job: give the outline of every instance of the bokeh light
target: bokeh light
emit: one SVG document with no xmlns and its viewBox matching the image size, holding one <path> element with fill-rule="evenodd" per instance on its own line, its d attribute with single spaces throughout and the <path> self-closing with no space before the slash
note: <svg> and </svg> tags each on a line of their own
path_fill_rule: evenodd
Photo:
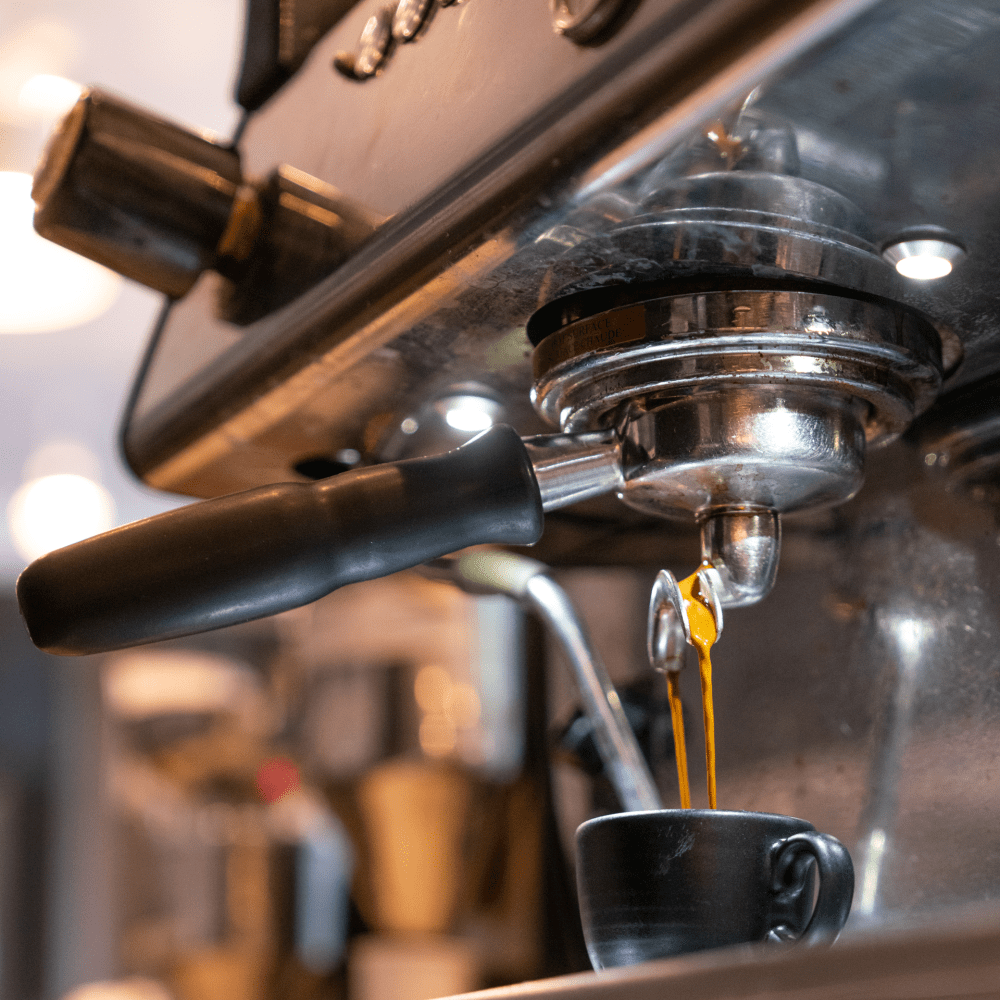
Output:
<svg viewBox="0 0 1000 1000">
<path fill-rule="evenodd" d="M 138 719 L 164 714 L 209 713 L 238 709 L 240 701 L 245 699 L 249 684 L 246 670 L 228 658 L 201 651 L 183 650 L 142 649 L 118 655 L 110 660 L 103 675 L 103 693 L 108 708 L 119 718 Z"/>
<path fill-rule="evenodd" d="M 49 73 L 39 73 L 29 78 L 21 88 L 18 95 L 18 107 L 43 119 L 58 118 L 70 110 L 82 94 L 84 89 L 81 85 L 62 77 Z"/>
<path fill-rule="evenodd" d="M 145 977 L 131 977 L 123 979 L 110 981 L 92 982 L 76 988 L 64 996 L 62 1000 L 173 1000 L 171 993 L 159 982 Z"/>
<path fill-rule="evenodd" d="M 114 505 L 110 494 L 98 483 L 86 477 L 74 474 L 58 474 L 45 476 L 28 481 L 14 494 L 8 506 L 8 522 L 15 547 L 21 556 L 30 561 L 48 552 L 109 529 L 114 525 Z"/>
<path fill-rule="evenodd" d="M 266 802 L 271 803 L 276 802 L 298 788 L 301 783 L 301 777 L 297 766 L 289 758 L 277 757 L 267 761 L 258 768 L 255 777 L 255 783 L 259 793 Z"/>
<path fill-rule="evenodd" d="M 31 198 L 31 177 L 24 173 L 4 171 L 0 173 L 0 333 L 15 334 L 35 333 L 58 330 L 82 324 L 98 317 L 114 303 L 120 291 L 121 279 L 111 271 L 41 237 L 33 229 L 34 204 Z"/>
<path fill-rule="evenodd" d="M 481 703 L 476 689 L 470 683 L 462 681 L 456 682 L 445 668 L 435 665 L 426 665 L 419 670 L 414 680 L 414 694 L 417 704 L 423 713 L 419 728 L 419 740 L 422 750 L 431 757 L 444 757 L 457 748 L 460 731 L 470 730 L 478 725 L 481 715 Z"/>
</svg>

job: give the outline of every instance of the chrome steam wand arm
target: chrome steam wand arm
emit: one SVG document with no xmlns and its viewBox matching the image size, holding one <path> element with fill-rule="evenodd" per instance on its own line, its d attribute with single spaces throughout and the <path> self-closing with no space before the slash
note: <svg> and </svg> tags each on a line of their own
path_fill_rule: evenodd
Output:
<svg viewBox="0 0 1000 1000">
<path fill-rule="evenodd" d="M 452 564 L 452 571 L 460 582 L 512 596 L 540 616 L 562 648 L 571 667 L 607 775 L 625 811 L 654 810 L 662 808 L 658 790 L 623 710 L 620 700 L 607 672 L 567 594 L 551 577 L 547 565 L 528 558 L 500 550 L 466 552 Z"/>
</svg>

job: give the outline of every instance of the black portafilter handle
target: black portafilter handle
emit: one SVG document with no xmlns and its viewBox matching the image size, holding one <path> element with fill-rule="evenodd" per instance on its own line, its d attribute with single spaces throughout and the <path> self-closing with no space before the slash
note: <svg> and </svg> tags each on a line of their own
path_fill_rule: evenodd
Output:
<svg viewBox="0 0 1000 1000">
<path fill-rule="evenodd" d="M 106 532 L 47 554 L 29 565 L 17 579 L 17 598 L 31 638 L 39 648 L 62 656 L 104 652 L 237 624 L 307 604 L 346 584 L 378 578 L 477 543 L 532 544 L 543 534 L 543 510 L 537 481 L 524 444 L 512 428 L 498 425 L 448 454 L 367 467 L 313 483 L 282 483 L 196 503 Z"/>
</svg>

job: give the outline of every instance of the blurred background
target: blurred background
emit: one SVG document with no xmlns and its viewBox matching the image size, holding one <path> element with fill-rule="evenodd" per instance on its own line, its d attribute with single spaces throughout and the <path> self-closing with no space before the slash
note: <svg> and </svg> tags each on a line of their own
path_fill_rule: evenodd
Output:
<svg viewBox="0 0 1000 1000">
<path fill-rule="evenodd" d="M 4 440 L 0 484 L 6 515 L 0 535 L 0 567 L 7 582 L 48 543 L 37 524 L 54 491 L 73 512 L 47 521 L 83 535 L 165 509 L 171 501 L 137 484 L 117 455 L 118 423 L 128 389 L 160 305 L 160 296 L 32 236 L 28 177 L 55 122 L 74 103 L 80 84 L 98 83 L 179 122 L 229 138 L 239 117 L 231 95 L 242 36 L 242 4 L 235 0 L 214 0 L 209 5 L 186 0 L 169 5 L 81 0 L 5 0 L 0 7 L 0 209 L 3 221 L 0 278 L 0 341 Z M 76 475 L 81 480 L 57 490 L 38 481 L 52 475 Z"/>
<path fill-rule="evenodd" d="M 61 662 L 36 652 L 27 640 L 12 595 L 18 571 L 38 554 L 86 535 L 166 509 L 180 501 L 144 488 L 124 467 L 117 450 L 119 418 L 162 298 L 35 236 L 31 227 L 30 173 L 55 122 L 75 101 L 81 85 L 97 82 L 181 122 L 228 138 L 239 118 L 231 96 L 242 33 L 242 2 L 179 0 L 175 4 L 126 3 L 124 0 L 4 0 L 0 5 L 0 993 L 4 997 L 159 998 L 169 996 L 264 996 L 259 984 L 239 983 L 240 967 L 219 943 L 236 938 L 260 955 L 267 952 L 262 903 L 233 898 L 276 836 L 267 831 L 267 805 L 300 786 L 297 768 L 266 745 L 273 727 L 263 703 L 264 676 L 278 646 L 270 626 L 216 639 L 216 650 L 184 648 L 104 664 L 94 659 Z M 180 775 L 150 762 L 157 755 L 211 739 L 218 726 L 246 730 L 230 766 L 237 776 Z M 315 813 L 310 822 L 318 832 L 314 851 L 334 857 L 333 870 L 348 878 L 352 859 L 340 830 L 303 793 L 298 812 Z M 320 975 L 338 965 L 343 929 L 320 926 L 304 951 Z M 187 986 L 170 985 L 171 949 L 212 953 L 199 964 L 175 973 Z M 343 885 L 326 888 L 336 904 L 325 917 L 327 925 L 346 904 Z M 306 824 L 301 815 L 283 818 L 286 840 Z M 240 914 L 244 927 L 227 926 L 227 908 Z M 204 791 L 206 783 L 234 785 L 218 795 Z M 244 980 L 264 980 L 264 970 L 242 971 Z M 123 859 L 136 876 L 122 884 Z M 185 686 L 176 704 L 178 676 Z M 188 758 L 208 756 L 189 748 Z"/>
<path fill-rule="evenodd" d="M 559 835 L 550 820 L 544 697 L 532 697 L 535 725 L 526 716 L 527 688 L 541 686 L 540 633 L 507 598 L 469 596 L 447 585 L 406 574 L 362 587 L 276 620 L 106 657 L 58 660 L 32 648 L 16 610 L 13 582 L 26 563 L 54 547 L 186 502 L 145 488 L 127 471 L 118 451 L 119 419 L 163 300 L 156 294 L 38 238 L 31 228 L 30 174 L 54 125 L 91 83 L 225 142 L 239 121 L 232 93 L 242 38 L 243 0 L 158 4 L 103 0 L 3 0 L 0 13 L 0 360 L 2 423 L 0 577 L 0 997 L 12 1000 L 265 1000 L 269 998 L 425 998 L 587 967 Z"/>
<path fill-rule="evenodd" d="M 4 515 L 0 529 L 0 584 L 3 593 L 0 645 L 0 839 L 3 923 L 0 932 L 0 993 L 5 997 L 59 996 L 81 983 L 109 978 L 115 970 L 113 933 L 109 925 L 108 843 L 100 805 L 103 801 L 99 663 L 87 661 L 60 664 L 31 648 L 16 610 L 12 587 L 20 568 L 40 553 L 75 538 L 163 510 L 177 502 L 141 486 L 124 467 L 117 450 L 117 426 L 130 383 L 161 304 L 159 296 L 35 237 L 31 227 L 30 174 L 53 125 L 75 100 L 81 84 L 101 81 L 114 91 L 131 94 L 170 116 L 229 135 L 237 119 L 231 84 L 240 41 L 241 4 L 237 0 L 163 5 L 87 0 L 5 0 L 0 6 L 0 406 L 3 410 L 0 485 Z"/>
</svg>

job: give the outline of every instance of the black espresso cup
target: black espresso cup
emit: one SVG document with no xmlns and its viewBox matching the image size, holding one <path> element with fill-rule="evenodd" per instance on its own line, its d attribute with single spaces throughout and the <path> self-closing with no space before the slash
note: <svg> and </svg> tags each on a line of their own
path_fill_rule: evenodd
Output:
<svg viewBox="0 0 1000 1000">
<path fill-rule="evenodd" d="M 850 855 L 839 841 L 800 819 L 774 814 L 711 810 L 666 810 L 608 815 L 584 823 L 577 832 L 577 870 L 581 915 L 589 955 L 595 969 L 627 965 L 716 947 L 769 940 L 832 944 L 847 919 L 853 898 L 854 874 Z M 819 872 L 819 894 L 814 893 L 814 872 Z"/>
</svg>

